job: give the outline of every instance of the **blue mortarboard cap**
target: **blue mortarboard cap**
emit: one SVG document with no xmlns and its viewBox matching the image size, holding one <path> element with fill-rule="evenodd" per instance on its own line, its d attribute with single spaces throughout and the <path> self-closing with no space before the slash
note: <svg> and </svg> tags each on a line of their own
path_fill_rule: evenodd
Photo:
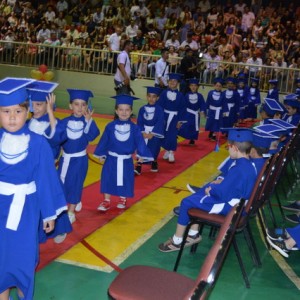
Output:
<svg viewBox="0 0 300 300">
<path fill-rule="evenodd" d="M 27 100 L 28 96 L 27 89 L 26 91 L 26 86 L 34 82 L 35 81 L 34 79 L 24 78 L 17 78 L 7 77 L 0 81 L 0 106 L 10 106 L 20 104 Z"/>
<path fill-rule="evenodd" d="M 296 128 L 296 126 L 281 119 L 269 119 L 269 121 L 277 126 L 281 127 L 285 130 L 290 130 Z"/>
<path fill-rule="evenodd" d="M 278 80 L 276 79 L 273 79 L 269 80 L 269 83 L 275 85 L 279 84 L 278 83 Z"/>
<path fill-rule="evenodd" d="M 295 99 L 286 99 L 284 100 L 284 104 L 292 107 L 295 108 L 299 109 L 300 107 L 300 103 L 297 99 L 297 94 Z"/>
<path fill-rule="evenodd" d="M 246 83 L 246 79 L 243 77 L 238 77 L 237 79 L 237 83 Z"/>
<path fill-rule="evenodd" d="M 242 142 L 251 142 L 253 141 L 253 137 L 252 130 L 247 128 L 222 128 L 221 131 L 228 131 L 228 139 L 229 141 Z"/>
<path fill-rule="evenodd" d="M 250 80 L 252 82 L 260 83 L 259 82 L 259 78 L 252 77 Z"/>
<path fill-rule="evenodd" d="M 35 81 L 35 82 L 27 86 L 27 90 L 31 101 L 46 101 L 46 97 L 55 90 L 55 89 L 58 85 L 58 83 L 43 81 Z"/>
<path fill-rule="evenodd" d="M 140 98 L 135 97 L 125 94 L 119 94 L 121 95 L 117 95 L 110 98 L 112 98 L 116 100 L 116 105 L 123 104 L 127 104 L 131 106 L 133 105 L 133 101 L 138 99 Z"/>
<path fill-rule="evenodd" d="M 291 93 L 293 94 L 289 94 L 284 97 L 284 101 L 287 100 L 297 100 L 297 94 Z"/>
<path fill-rule="evenodd" d="M 300 78 L 296 78 L 296 83 L 300 83 Z"/>
<path fill-rule="evenodd" d="M 76 99 L 85 100 L 83 101 L 89 102 L 89 98 L 92 97 L 93 97 L 93 93 L 89 90 L 71 89 L 67 89 L 68 92 L 70 97 L 70 101 L 72 101 Z"/>
<path fill-rule="evenodd" d="M 176 73 L 169 73 L 168 76 L 169 76 L 169 80 L 176 79 L 174 80 L 180 81 L 182 77 L 182 74 Z"/>
<path fill-rule="evenodd" d="M 236 83 L 236 79 L 232 77 L 228 77 L 226 80 L 226 82 L 231 82 L 235 84 Z"/>
<path fill-rule="evenodd" d="M 267 132 L 259 131 L 255 131 L 254 129 L 253 134 L 253 146 L 257 147 L 268 148 L 270 147 L 272 141 L 273 141 L 279 138 L 278 137 L 274 135 L 266 133 Z"/>
<path fill-rule="evenodd" d="M 265 125 L 261 125 L 254 127 L 255 130 L 266 133 L 279 137 L 282 135 L 285 135 L 287 132 L 287 130 L 282 127 L 279 126 L 274 124 L 263 124 Z"/>
<path fill-rule="evenodd" d="M 191 78 L 190 80 L 189 78 L 189 84 L 195 84 L 199 85 L 199 79 L 195 78 Z"/>
<path fill-rule="evenodd" d="M 219 78 L 215 78 L 213 81 L 214 84 L 219 83 L 221 83 L 223 85 L 224 84 L 224 80 L 222 78 L 218 77 Z"/>
<path fill-rule="evenodd" d="M 160 94 L 162 90 L 161 88 L 150 86 L 146 86 L 147 90 L 147 93 L 156 94 L 156 95 L 160 95 Z"/>
<path fill-rule="evenodd" d="M 283 107 L 281 106 L 279 102 L 273 99 L 269 98 L 265 98 L 265 102 L 262 107 L 262 108 L 268 115 L 272 116 L 279 112 L 279 113 L 283 113 L 284 111 Z"/>
</svg>

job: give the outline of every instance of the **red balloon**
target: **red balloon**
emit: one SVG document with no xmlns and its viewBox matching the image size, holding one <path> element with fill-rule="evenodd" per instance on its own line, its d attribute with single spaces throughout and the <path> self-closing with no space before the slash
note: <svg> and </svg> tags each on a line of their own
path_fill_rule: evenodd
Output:
<svg viewBox="0 0 300 300">
<path fill-rule="evenodd" d="M 44 64 L 43 64 L 39 66 L 39 71 L 43 72 L 41 73 L 46 73 L 48 71 L 48 67 Z"/>
</svg>

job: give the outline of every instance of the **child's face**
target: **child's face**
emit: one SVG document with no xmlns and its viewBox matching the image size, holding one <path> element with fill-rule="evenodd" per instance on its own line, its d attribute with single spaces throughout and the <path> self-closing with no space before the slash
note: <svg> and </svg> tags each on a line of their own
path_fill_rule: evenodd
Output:
<svg viewBox="0 0 300 300">
<path fill-rule="evenodd" d="M 76 117 L 82 117 L 83 115 L 87 110 L 87 105 L 86 101 L 79 99 L 75 99 L 69 104 L 69 108 L 73 111 L 73 115 Z"/>
<path fill-rule="evenodd" d="M 287 114 L 291 116 L 292 115 L 296 114 L 297 112 L 297 108 L 292 107 L 288 105 L 285 105 L 286 111 L 287 109 Z"/>
<path fill-rule="evenodd" d="M 238 151 L 237 147 L 233 144 L 228 144 L 228 151 L 231 159 L 236 159 L 237 157 Z"/>
<path fill-rule="evenodd" d="M 191 84 L 189 85 L 191 92 L 193 92 L 194 93 L 198 91 L 198 85 L 196 84 Z"/>
<path fill-rule="evenodd" d="M 234 87 L 234 86 L 233 82 L 228 82 L 227 85 L 228 90 L 229 89 L 233 89 Z"/>
<path fill-rule="evenodd" d="M 267 119 L 269 118 L 265 111 L 263 110 L 260 111 L 261 118 L 262 120 Z"/>
<path fill-rule="evenodd" d="M 168 82 L 168 84 L 169 88 L 173 90 L 177 89 L 178 83 L 179 82 L 175 79 L 170 79 Z"/>
<path fill-rule="evenodd" d="M 222 84 L 218 82 L 214 85 L 216 91 L 221 91 L 222 89 Z"/>
<path fill-rule="evenodd" d="M 252 82 L 251 85 L 252 87 L 256 88 L 257 87 L 257 83 L 256 82 Z"/>
<path fill-rule="evenodd" d="M 28 116 L 28 109 L 24 107 L 17 105 L 12 105 L 14 106 L 0 107 L 0 123 L 2 127 L 6 130 L 10 132 L 16 132 L 22 128 L 26 121 Z"/>
<path fill-rule="evenodd" d="M 39 118 L 46 114 L 47 112 L 47 103 L 43 101 L 32 101 L 33 111 L 33 117 L 35 118 Z"/>
<path fill-rule="evenodd" d="M 159 97 L 155 94 L 151 93 L 147 93 L 147 100 L 148 104 L 153 105 L 155 104 L 158 98 Z"/>
<path fill-rule="evenodd" d="M 116 110 L 115 111 L 117 115 L 121 121 L 125 121 L 129 119 L 132 113 L 132 109 L 130 105 L 126 104 L 119 104 Z"/>
</svg>

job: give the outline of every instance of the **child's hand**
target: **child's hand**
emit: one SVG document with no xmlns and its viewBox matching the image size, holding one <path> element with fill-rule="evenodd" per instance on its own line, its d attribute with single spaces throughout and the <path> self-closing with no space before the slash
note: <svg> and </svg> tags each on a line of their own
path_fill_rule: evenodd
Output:
<svg viewBox="0 0 300 300">
<path fill-rule="evenodd" d="M 102 165 L 105 161 L 105 158 L 101 157 L 100 156 L 99 161 Z"/>
<path fill-rule="evenodd" d="M 145 139 L 152 139 L 154 135 L 151 133 L 143 133 L 144 140 Z"/>
<path fill-rule="evenodd" d="M 179 121 L 176 126 L 177 129 L 180 129 L 183 123 Z"/>
<path fill-rule="evenodd" d="M 50 220 L 43 223 L 43 230 L 46 232 L 44 233 L 48 233 L 54 230 L 55 224 L 55 220 Z"/>
<path fill-rule="evenodd" d="M 205 190 L 205 194 L 209 196 L 210 196 L 210 193 L 209 193 L 211 189 L 210 185 L 209 188 L 208 186 Z"/>
<path fill-rule="evenodd" d="M 55 106 L 56 96 L 52 93 L 50 94 L 46 97 L 47 105 L 47 113 L 53 112 L 54 104 Z"/>
<path fill-rule="evenodd" d="M 89 121 L 91 119 L 94 112 L 94 110 L 91 111 L 90 109 L 87 109 L 83 114 L 86 120 Z"/>
<path fill-rule="evenodd" d="M 143 158 L 139 157 L 141 158 L 138 158 L 137 162 L 139 163 L 143 163 Z"/>
<path fill-rule="evenodd" d="M 218 179 L 211 182 L 213 184 L 219 184 L 224 180 L 222 179 Z"/>
</svg>

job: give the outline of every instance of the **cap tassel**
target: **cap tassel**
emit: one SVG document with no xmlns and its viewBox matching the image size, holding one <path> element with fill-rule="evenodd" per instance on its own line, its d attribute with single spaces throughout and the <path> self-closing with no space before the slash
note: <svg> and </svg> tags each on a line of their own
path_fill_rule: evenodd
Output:
<svg viewBox="0 0 300 300">
<path fill-rule="evenodd" d="M 32 99 L 31 101 L 31 95 L 29 95 L 29 111 L 33 113 L 34 109 L 33 111 Z"/>
<path fill-rule="evenodd" d="M 219 152 L 220 147 L 219 147 L 220 133 L 219 131 L 217 134 L 216 144 L 214 152 L 215 150 L 215 152 Z"/>
<path fill-rule="evenodd" d="M 88 102 L 88 108 L 91 112 L 93 109 L 92 104 L 90 99 Z"/>
</svg>

